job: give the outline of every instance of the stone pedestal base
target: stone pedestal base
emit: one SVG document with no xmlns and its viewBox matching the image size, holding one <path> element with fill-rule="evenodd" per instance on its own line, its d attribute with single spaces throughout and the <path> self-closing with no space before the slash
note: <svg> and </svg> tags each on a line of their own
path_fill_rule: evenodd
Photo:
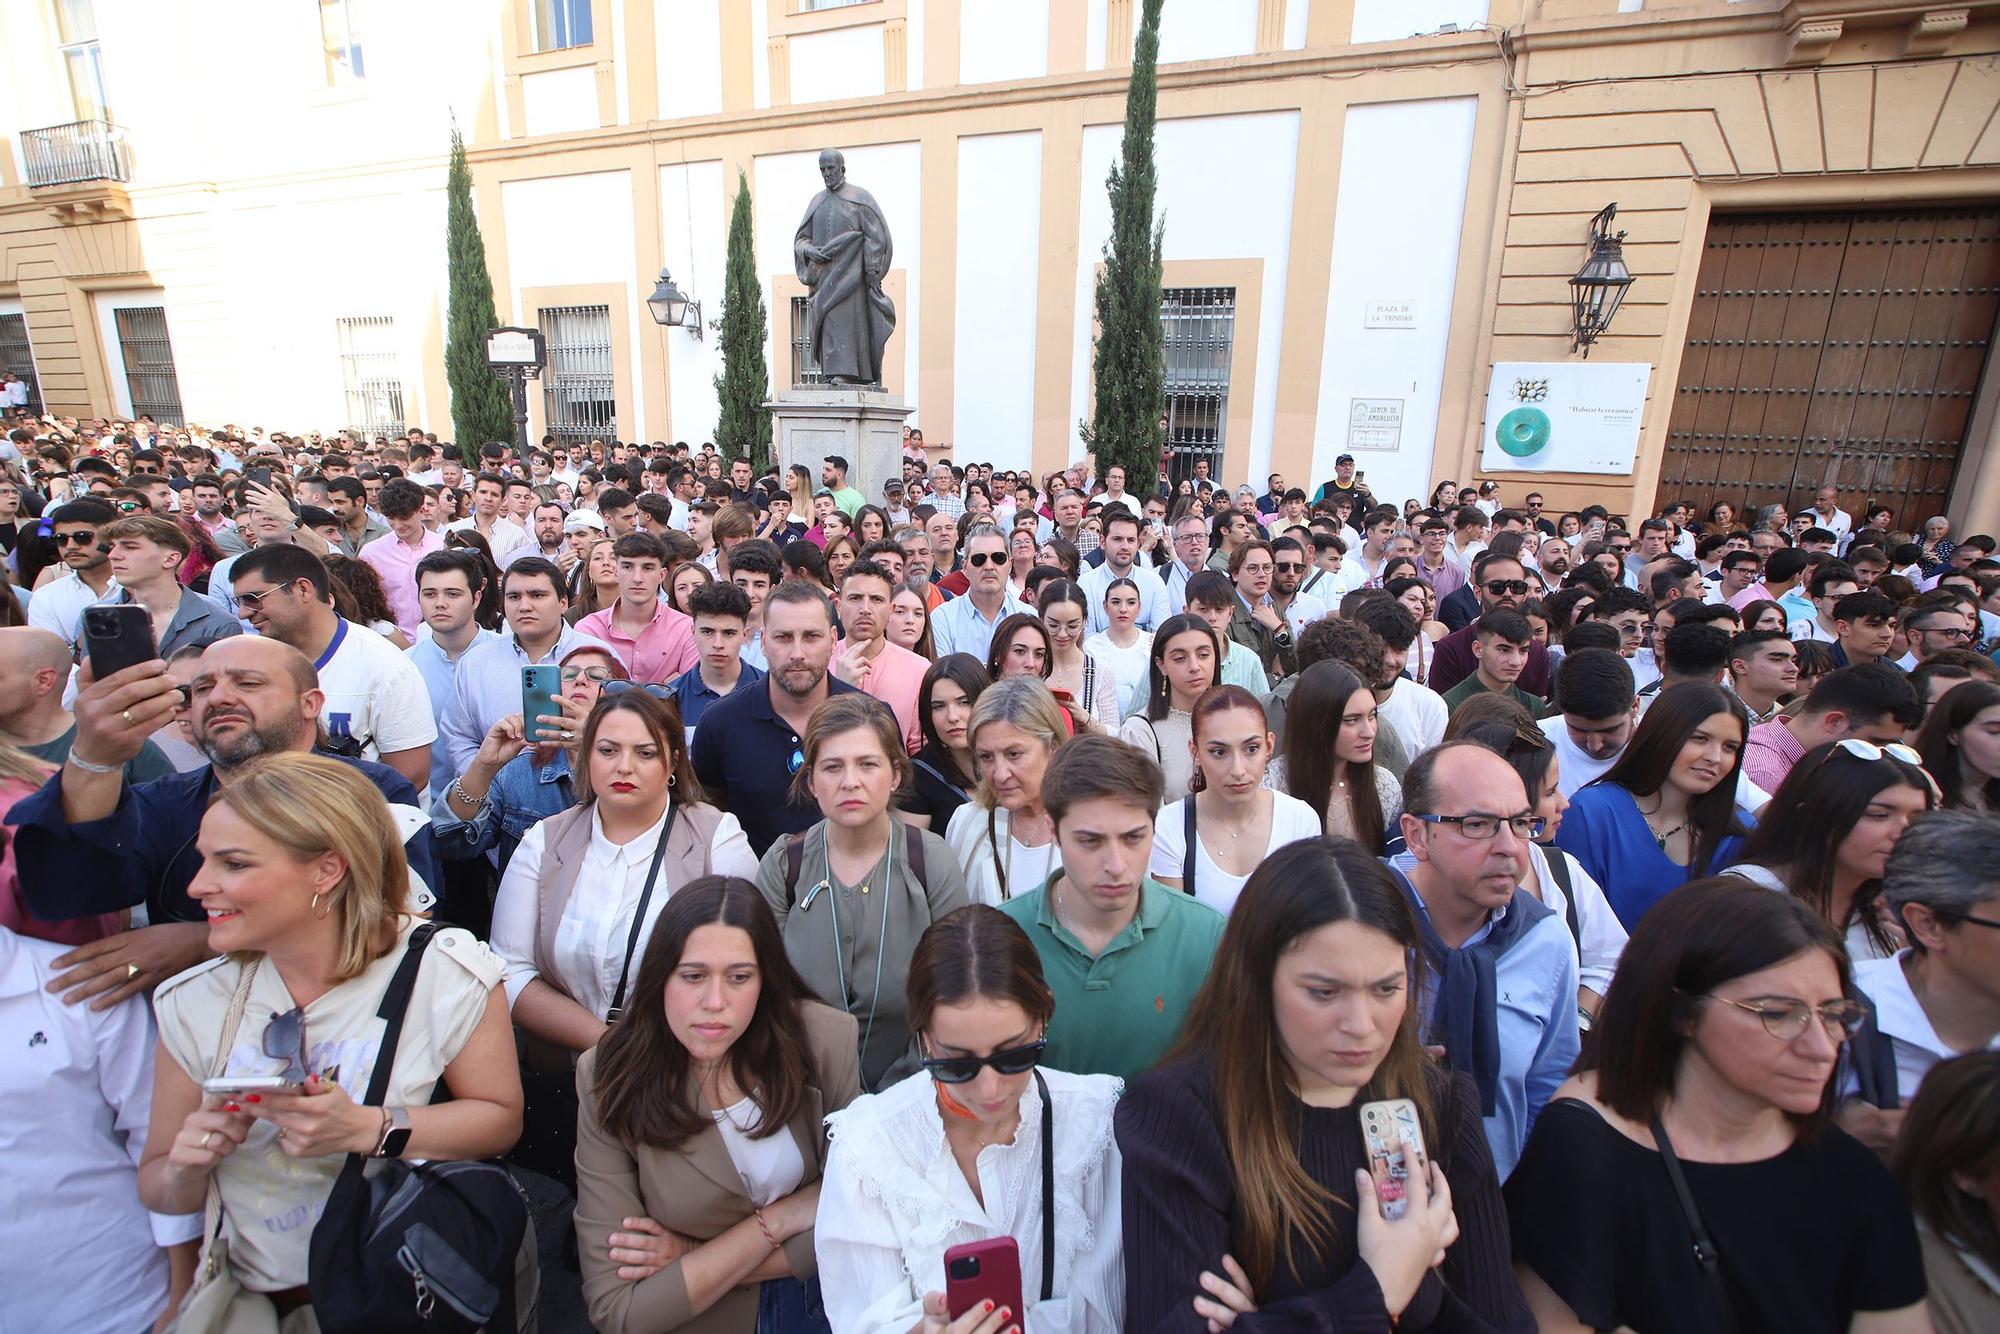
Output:
<svg viewBox="0 0 2000 1334">
<path fill-rule="evenodd" d="M 884 482 L 901 476 L 901 429 L 911 409 L 900 396 L 879 390 L 844 386 L 781 389 L 765 407 L 772 413 L 776 458 L 785 472 L 795 463 L 810 470 L 815 490 L 819 489 L 823 458 L 829 455 L 843 456 L 849 463 L 848 485 L 864 494 L 868 503 L 882 505 Z M 800 519 L 810 524 L 810 514 Z"/>
</svg>

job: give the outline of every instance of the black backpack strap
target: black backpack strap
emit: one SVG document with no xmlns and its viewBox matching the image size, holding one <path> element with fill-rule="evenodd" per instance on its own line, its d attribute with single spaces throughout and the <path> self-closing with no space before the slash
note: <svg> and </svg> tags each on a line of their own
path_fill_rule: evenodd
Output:
<svg viewBox="0 0 2000 1334">
<path fill-rule="evenodd" d="M 1580 921 L 1567 854 L 1558 848 L 1550 847 L 1545 858 L 1552 878 L 1565 895 L 1565 919 L 1580 956 L 1581 946 Z"/>
<path fill-rule="evenodd" d="M 1650 1121 L 1651 1133 L 1662 1158 L 1684 1217 L 1690 1229 L 1695 1259 L 1716 1310 L 1717 1322 L 1711 1327 L 1725 1334 L 1732 1334 L 1736 1327 L 1735 1312 L 1721 1270 L 1718 1252 L 1697 1209 L 1680 1163 L 1660 1117 L 1656 1114 Z"/>
<path fill-rule="evenodd" d="M 912 869 L 919 884 L 928 888 L 923 840 L 923 831 L 912 825 L 904 824 L 906 846 L 907 862 Z"/>
<path fill-rule="evenodd" d="M 380 1107 L 384 1105 L 400 1034 L 420 969 L 423 953 L 440 926 L 427 922 L 417 926 L 410 936 L 404 955 L 385 992 L 377 1013 L 386 1022 L 367 1089 L 362 1100 L 363 1106 Z M 357 1189 L 368 1155 L 349 1153 L 328 1199 L 342 1189 Z"/>
<path fill-rule="evenodd" d="M 647 910 L 658 879 L 667 843 L 680 809 L 679 803 L 669 801 L 661 831 L 651 858 L 647 875 L 628 935 L 621 971 L 607 1016 L 607 1021 L 614 1022 L 621 1016 L 632 963 L 643 929 Z"/>
<path fill-rule="evenodd" d="M 1184 826 L 1183 891 L 1190 896 L 1195 895 L 1195 882 L 1197 859 L 1197 825 L 1196 797 L 1191 793 L 1185 800 Z"/>
<path fill-rule="evenodd" d="M 796 885 L 802 870 L 804 834 L 789 835 L 785 858 L 785 883 L 788 905 L 795 899 Z"/>
</svg>

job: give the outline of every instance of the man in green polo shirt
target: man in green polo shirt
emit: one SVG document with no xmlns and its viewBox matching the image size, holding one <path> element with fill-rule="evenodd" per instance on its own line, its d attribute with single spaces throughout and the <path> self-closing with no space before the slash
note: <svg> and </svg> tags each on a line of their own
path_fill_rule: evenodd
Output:
<svg viewBox="0 0 2000 1334">
<path fill-rule="evenodd" d="M 850 468 L 848 461 L 840 455 L 829 455 L 823 459 L 822 484 L 832 495 L 838 508 L 852 520 L 860 508 L 867 503 L 864 494 L 848 485 L 847 478 Z"/>
<path fill-rule="evenodd" d="M 1442 696 L 1449 711 L 1455 714 L 1463 703 L 1483 693 L 1503 694 L 1523 706 L 1536 720 L 1548 713 L 1547 701 L 1520 688 L 1517 682 L 1529 659 L 1533 630 L 1525 616 L 1508 608 L 1496 608 L 1483 613 L 1474 624 L 1473 652 L 1476 671 Z"/>
<path fill-rule="evenodd" d="M 1069 742 L 1052 757 L 1041 784 L 1042 800 L 1054 824 L 1061 866 L 1042 887 L 1000 905 L 1033 940 L 1057 1005 L 1047 1032 L 1046 1064 L 1071 1073 L 1100 1073 L 1129 1078 L 1155 1065 L 1177 1038 L 1189 1006 L 1205 978 L 1225 924 L 1221 914 L 1185 894 L 1172 891 L 1147 876 L 1154 819 L 1162 800 L 1164 780 L 1153 760 L 1137 748 L 1108 736 L 1088 735 Z"/>
</svg>

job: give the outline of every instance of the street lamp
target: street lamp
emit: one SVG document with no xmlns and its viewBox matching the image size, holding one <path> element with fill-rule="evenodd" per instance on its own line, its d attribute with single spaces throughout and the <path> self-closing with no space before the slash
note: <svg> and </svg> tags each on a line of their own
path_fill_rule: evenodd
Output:
<svg viewBox="0 0 2000 1334">
<path fill-rule="evenodd" d="M 1612 235 L 1609 228 L 1618 207 L 1614 201 L 1592 218 L 1590 225 L 1590 253 L 1581 269 L 1571 279 L 1573 315 L 1573 350 L 1581 349 L 1587 359 L 1591 344 L 1604 332 L 1615 315 L 1633 278 L 1622 257 L 1623 230 Z"/>
<path fill-rule="evenodd" d="M 663 267 L 654 291 L 646 302 L 656 323 L 665 327 L 680 327 L 686 329 L 699 340 L 703 337 L 700 301 L 685 296 L 674 283 L 667 269 Z"/>
</svg>

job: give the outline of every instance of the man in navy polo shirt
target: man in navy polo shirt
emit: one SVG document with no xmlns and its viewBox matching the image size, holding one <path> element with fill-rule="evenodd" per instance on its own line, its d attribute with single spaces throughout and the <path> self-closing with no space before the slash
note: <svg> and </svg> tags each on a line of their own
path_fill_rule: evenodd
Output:
<svg viewBox="0 0 2000 1334">
<path fill-rule="evenodd" d="M 763 639 L 769 670 L 764 683 L 738 690 L 706 708 L 690 751 L 694 770 L 710 800 L 736 816 L 759 857 L 781 836 L 805 830 L 822 817 L 816 803 L 792 801 L 791 781 L 803 763 L 803 738 L 813 711 L 832 694 L 861 692 L 828 674 L 835 645 L 832 605 L 822 591 L 802 582 L 784 582 L 765 600 Z"/>
</svg>

